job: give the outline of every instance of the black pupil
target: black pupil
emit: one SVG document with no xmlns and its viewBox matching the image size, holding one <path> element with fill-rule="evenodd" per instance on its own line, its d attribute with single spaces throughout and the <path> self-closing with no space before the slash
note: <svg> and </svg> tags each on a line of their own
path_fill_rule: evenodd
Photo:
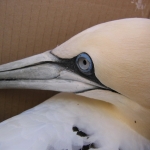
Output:
<svg viewBox="0 0 150 150">
<path fill-rule="evenodd" d="M 83 60 L 83 64 L 86 65 L 87 64 L 86 60 Z"/>
</svg>

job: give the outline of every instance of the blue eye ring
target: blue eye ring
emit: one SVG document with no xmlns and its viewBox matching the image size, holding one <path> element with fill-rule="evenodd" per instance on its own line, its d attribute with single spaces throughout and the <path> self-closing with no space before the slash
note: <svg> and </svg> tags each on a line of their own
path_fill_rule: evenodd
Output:
<svg viewBox="0 0 150 150">
<path fill-rule="evenodd" d="M 93 68 L 93 64 L 92 60 L 88 54 L 86 53 L 82 53 L 78 55 L 76 59 L 76 64 L 79 70 L 83 73 L 87 75 L 91 75 L 92 73 Z"/>
</svg>

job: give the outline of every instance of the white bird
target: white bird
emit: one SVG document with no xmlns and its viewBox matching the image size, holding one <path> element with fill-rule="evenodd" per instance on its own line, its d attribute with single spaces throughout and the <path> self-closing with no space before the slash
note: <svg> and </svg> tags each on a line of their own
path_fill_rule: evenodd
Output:
<svg viewBox="0 0 150 150">
<path fill-rule="evenodd" d="M 150 150 L 150 19 L 124 19 L 101 24 L 88 29 L 80 33 L 61 45 L 50 51 L 17 61 L 0 66 L 0 89 L 11 88 L 20 88 L 33 89 L 52 90 L 64 92 L 69 92 L 59 94 L 51 98 L 37 106 L 5 121 L 0 124 L 0 150 L 89 150 Z"/>
</svg>

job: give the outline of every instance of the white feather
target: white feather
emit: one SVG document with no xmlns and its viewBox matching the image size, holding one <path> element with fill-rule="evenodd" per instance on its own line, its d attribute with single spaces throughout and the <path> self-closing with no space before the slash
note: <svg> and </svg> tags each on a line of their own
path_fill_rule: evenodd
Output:
<svg viewBox="0 0 150 150">
<path fill-rule="evenodd" d="M 94 143 L 96 150 L 150 150 L 150 142 L 118 119 L 113 117 L 108 110 L 112 105 L 104 102 L 93 100 L 83 97 L 72 94 L 64 94 L 59 94 L 39 105 L 29 110 L 24 112 L 19 115 L 5 121 L 0 124 L 0 150 L 77 150 L 82 149 L 83 145 Z M 71 129 L 75 126 L 81 131 L 87 134 L 89 136 L 81 137 Z"/>
</svg>

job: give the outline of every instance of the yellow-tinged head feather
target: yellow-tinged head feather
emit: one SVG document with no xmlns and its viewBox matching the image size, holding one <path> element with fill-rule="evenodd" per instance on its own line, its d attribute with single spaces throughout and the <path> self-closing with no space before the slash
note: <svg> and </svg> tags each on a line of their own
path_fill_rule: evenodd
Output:
<svg viewBox="0 0 150 150">
<path fill-rule="evenodd" d="M 97 90 L 87 92 L 79 94 L 88 97 L 102 100 L 114 104 L 119 111 L 116 115 L 120 114 L 122 116 L 118 117 L 125 122 L 133 128 L 144 136 L 150 139 L 150 20 L 148 19 L 133 18 L 131 19 L 124 19 L 101 24 L 88 29 L 80 33 L 61 45 L 52 50 L 52 53 L 61 58 L 70 58 L 74 57 L 83 52 L 85 52 L 89 54 L 94 64 L 95 72 L 96 77 L 105 85 L 121 94 L 121 95 L 112 92 Z M 115 110 L 110 110 L 113 112 Z M 125 114 L 126 120 L 124 117 Z"/>
<path fill-rule="evenodd" d="M 124 19 L 101 24 L 86 30 L 75 36 L 63 44 L 54 49 L 52 52 L 54 54 L 61 58 L 71 58 L 81 53 L 81 52 L 85 52 L 89 54 L 92 59 L 94 64 L 96 77 L 105 85 L 113 89 L 132 100 L 136 101 L 141 105 L 147 108 L 150 108 L 150 19 L 131 18 L 133 19 Z"/>
</svg>

